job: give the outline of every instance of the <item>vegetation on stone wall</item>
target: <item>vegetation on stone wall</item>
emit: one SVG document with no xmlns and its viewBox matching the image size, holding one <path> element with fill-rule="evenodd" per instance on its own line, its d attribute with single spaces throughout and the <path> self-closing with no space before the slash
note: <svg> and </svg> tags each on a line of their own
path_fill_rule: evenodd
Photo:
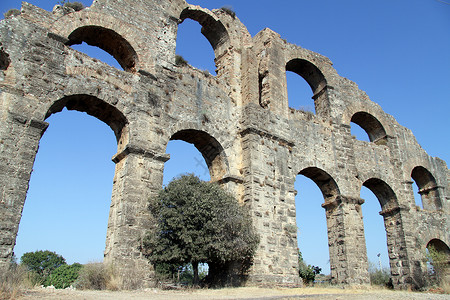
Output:
<svg viewBox="0 0 450 300">
<path fill-rule="evenodd" d="M 183 67 L 181 66 L 186 66 L 188 63 L 188 61 L 183 58 L 184 57 L 180 55 L 176 55 L 175 60 L 175 64 L 178 66 Z"/>
<path fill-rule="evenodd" d="M 150 203 L 149 208 L 155 218 L 157 224 L 144 241 L 143 251 L 154 265 L 156 270 L 164 269 L 172 273 L 177 272 L 181 266 L 192 265 L 194 286 L 199 283 L 198 267 L 200 263 L 207 263 L 209 267 L 208 277 L 204 280 L 211 284 L 231 283 L 239 277 L 244 276 L 247 269 L 250 265 L 259 240 L 247 212 L 232 195 L 224 191 L 218 184 L 201 181 L 198 177 L 191 174 L 179 177 L 170 182 Z"/>
<path fill-rule="evenodd" d="M 4 14 L 4 18 L 8 18 L 12 16 L 17 16 L 21 14 L 21 11 L 17 9 L 13 8 L 14 9 L 10 9 L 5 13 Z"/>
<path fill-rule="evenodd" d="M 236 15 L 235 11 L 231 8 L 233 7 L 227 6 L 225 6 L 220 9 L 225 12 L 229 15 L 234 19 L 235 19 Z"/>
<path fill-rule="evenodd" d="M 63 8 L 73 9 L 75 11 L 79 11 L 85 8 L 84 4 L 80 2 L 72 2 L 65 0 L 61 1 L 58 3 L 63 6 Z"/>
</svg>

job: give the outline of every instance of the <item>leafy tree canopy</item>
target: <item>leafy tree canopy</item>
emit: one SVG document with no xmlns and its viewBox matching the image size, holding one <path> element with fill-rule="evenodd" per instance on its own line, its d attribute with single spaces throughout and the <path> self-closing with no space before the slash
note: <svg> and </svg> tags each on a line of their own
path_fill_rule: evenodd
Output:
<svg viewBox="0 0 450 300">
<path fill-rule="evenodd" d="M 52 271 L 62 265 L 65 265 L 66 263 L 65 259 L 62 256 L 50 251 L 46 250 L 45 251 L 39 250 L 40 251 L 30 252 L 24 253 L 21 258 L 21 264 L 25 266 L 28 270 L 33 271 L 42 276 L 50 274 Z"/>
<path fill-rule="evenodd" d="M 194 284 L 198 283 L 198 263 L 208 263 L 211 273 L 211 266 L 225 265 L 231 262 L 247 262 L 251 260 L 256 249 L 259 239 L 253 229 L 251 219 L 245 209 L 241 207 L 233 196 L 226 192 L 217 184 L 202 181 L 192 174 L 188 174 L 177 178 L 170 182 L 164 189 L 159 192 L 158 196 L 150 201 L 149 208 L 156 219 L 156 225 L 154 229 L 147 237 L 144 243 L 144 251 L 154 265 L 165 263 L 180 265 L 192 264 L 194 271 Z"/>
</svg>

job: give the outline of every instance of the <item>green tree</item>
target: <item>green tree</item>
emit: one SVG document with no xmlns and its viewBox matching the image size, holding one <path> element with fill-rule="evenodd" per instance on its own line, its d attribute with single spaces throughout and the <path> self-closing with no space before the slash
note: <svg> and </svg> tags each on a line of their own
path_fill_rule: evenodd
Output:
<svg viewBox="0 0 450 300">
<path fill-rule="evenodd" d="M 149 259 L 154 265 L 163 264 L 169 264 L 183 266 L 192 263 L 194 285 L 198 284 L 198 263 L 208 263 L 210 281 L 217 281 L 217 273 L 228 274 L 234 273 L 244 274 L 251 261 L 259 241 L 258 235 L 254 232 L 248 212 L 241 206 L 233 196 L 223 190 L 219 185 L 202 181 L 197 177 L 191 174 L 179 177 L 170 182 L 150 203 L 149 208 L 156 220 L 156 226 L 145 239 L 143 249 Z"/>
<path fill-rule="evenodd" d="M 316 275 L 320 274 L 321 270 L 321 268 L 316 266 L 311 265 L 307 265 L 305 261 L 304 261 L 302 257 L 302 253 L 298 250 L 298 261 L 299 275 L 302 279 L 305 284 L 309 284 L 314 282 L 315 278 Z"/>
<path fill-rule="evenodd" d="M 50 251 L 46 250 L 45 251 L 39 250 L 40 251 L 30 252 L 24 253 L 21 258 L 21 264 L 25 266 L 29 271 L 32 271 L 43 277 L 47 276 L 54 270 L 60 266 L 66 264 L 65 260 L 62 256 Z"/>
</svg>

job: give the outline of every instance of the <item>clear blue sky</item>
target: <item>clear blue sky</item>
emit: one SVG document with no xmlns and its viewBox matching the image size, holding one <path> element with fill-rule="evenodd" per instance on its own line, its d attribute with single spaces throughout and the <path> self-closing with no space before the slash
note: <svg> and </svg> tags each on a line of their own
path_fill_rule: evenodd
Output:
<svg viewBox="0 0 450 300">
<path fill-rule="evenodd" d="M 450 61 L 450 5 L 437 0 L 387 0 L 371 1 L 349 0 L 241 1 L 234 0 L 216 1 L 191 1 L 189 2 L 211 9 L 227 5 L 232 7 L 252 36 L 267 26 L 291 42 L 329 57 L 340 75 L 351 79 L 388 113 L 394 116 L 400 124 L 412 130 L 418 141 L 430 155 L 449 161 Z M 110 160 L 116 149 L 114 134 L 104 123 L 78 112 L 62 112 L 48 118 L 50 126 L 42 138 L 19 231 L 15 253 L 19 257 L 25 252 L 40 249 L 47 249 L 61 253 L 70 263 L 102 260 L 110 200 L 114 165 Z M 297 206 L 300 248 L 307 263 L 321 266 L 325 274 L 329 271 L 325 216 L 320 204 L 324 201 L 316 185 L 308 179 L 298 175 L 295 188 L 300 192 L 296 200 Z M 198 24 L 187 19 L 180 27 L 177 51 L 196 67 L 214 72 L 212 48 L 200 33 Z M 366 200 L 363 211 L 369 260 L 377 262 L 376 254 L 381 252 L 382 264 L 388 266 L 386 240 L 382 218 L 377 214 L 381 207 L 371 192 L 363 189 L 361 196 Z M 193 172 L 208 180 L 202 156 L 189 144 L 174 141 L 169 144 L 167 151 L 173 157 L 166 163 L 164 182 L 182 172 Z M 303 92 L 304 83 L 296 77 L 289 76 L 289 98 L 305 100 L 292 106 L 313 107 L 310 91 Z M 5 0 L 0 2 L 0 13 L 20 6 L 20 1 Z M 30 1 L 28 1 L 50 11 L 57 1 Z M 90 5 L 90 0 L 81 2 Z"/>
</svg>

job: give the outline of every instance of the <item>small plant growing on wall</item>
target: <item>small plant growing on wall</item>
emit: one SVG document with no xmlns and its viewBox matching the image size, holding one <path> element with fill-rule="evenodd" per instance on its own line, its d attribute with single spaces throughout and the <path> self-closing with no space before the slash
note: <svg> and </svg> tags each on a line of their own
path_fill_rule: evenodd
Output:
<svg viewBox="0 0 450 300">
<path fill-rule="evenodd" d="M 189 63 L 180 55 L 176 55 L 175 60 L 175 64 L 178 66 L 183 67 L 181 66 L 185 66 Z"/>
<path fill-rule="evenodd" d="M 84 4 L 80 2 L 72 2 L 65 0 L 61 1 L 58 3 L 64 7 L 62 8 L 69 9 L 67 8 L 72 9 L 75 11 L 80 11 L 85 8 Z"/>
<path fill-rule="evenodd" d="M 235 19 L 236 15 L 236 14 L 232 8 L 233 7 L 227 6 L 225 6 L 220 9 L 229 15 L 234 19 Z"/>
<path fill-rule="evenodd" d="M 4 18 L 8 18 L 13 16 L 17 16 L 21 14 L 21 11 L 19 10 L 14 8 L 9 10 L 5 13 L 4 14 Z"/>
</svg>

